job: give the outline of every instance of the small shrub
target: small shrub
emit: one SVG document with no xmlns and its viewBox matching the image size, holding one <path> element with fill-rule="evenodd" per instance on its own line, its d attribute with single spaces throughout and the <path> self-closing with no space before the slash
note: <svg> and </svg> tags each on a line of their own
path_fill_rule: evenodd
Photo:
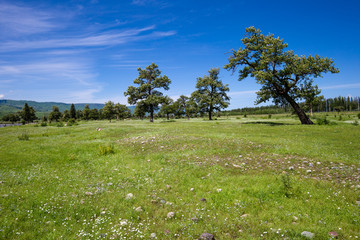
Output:
<svg viewBox="0 0 360 240">
<path fill-rule="evenodd" d="M 272 115 L 270 113 L 268 116 L 268 119 L 271 119 L 272 117 Z"/>
<path fill-rule="evenodd" d="M 241 119 L 241 117 L 236 117 L 236 119 Z"/>
<path fill-rule="evenodd" d="M 359 124 L 360 123 L 356 120 L 352 123 L 354 126 L 358 126 Z"/>
<path fill-rule="evenodd" d="M 342 119 L 342 115 L 339 115 L 339 119 L 341 122 Z"/>
<path fill-rule="evenodd" d="M 64 127 L 64 123 L 63 122 L 59 122 L 55 124 L 57 125 L 55 126 L 60 127 Z"/>
<path fill-rule="evenodd" d="M 99 154 L 104 156 L 105 155 L 112 154 L 114 153 L 114 149 L 113 145 L 108 145 L 106 146 L 99 146 Z"/>
<path fill-rule="evenodd" d="M 357 114 L 358 119 L 360 119 L 360 113 Z"/>
<path fill-rule="evenodd" d="M 42 127 L 48 126 L 47 125 L 47 123 L 45 122 L 43 122 L 39 125 Z"/>
<path fill-rule="evenodd" d="M 291 179 L 289 175 L 290 174 L 285 174 L 281 175 L 282 186 L 284 191 L 284 193 L 287 198 L 291 197 L 293 194 L 293 189 Z"/>
<path fill-rule="evenodd" d="M 29 140 L 29 136 L 26 132 L 24 133 L 23 133 L 19 136 L 18 137 L 19 140 L 24 141 L 28 141 Z"/>
<path fill-rule="evenodd" d="M 247 114 L 244 114 L 244 118 L 248 117 L 247 116 Z"/>
<path fill-rule="evenodd" d="M 316 121 L 316 123 L 319 125 L 337 125 L 337 123 L 329 120 L 325 117 L 323 118 L 316 118 L 317 123 Z"/>
</svg>

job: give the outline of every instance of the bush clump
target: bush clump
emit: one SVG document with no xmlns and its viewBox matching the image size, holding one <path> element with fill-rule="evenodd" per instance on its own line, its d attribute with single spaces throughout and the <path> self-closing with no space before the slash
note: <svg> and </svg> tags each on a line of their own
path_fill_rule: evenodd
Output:
<svg viewBox="0 0 360 240">
<path fill-rule="evenodd" d="M 29 136 L 26 132 L 24 133 L 23 133 L 19 136 L 18 137 L 19 140 L 24 141 L 28 141 L 29 140 Z"/>
<path fill-rule="evenodd" d="M 113 154 L 115 152 L 114 149 L 113 145 L 108 145 L 106 146 L 99 146 L 99 154 L 105 156 L 103 155 Z"/>
<path fill-rule="evenodd" d="M 317 118 L 316 120 L 318 125 L 336 125 L 334 124 L 336 123 L 332 122 L 325 117 L 323 118 Z"/>
</svg>

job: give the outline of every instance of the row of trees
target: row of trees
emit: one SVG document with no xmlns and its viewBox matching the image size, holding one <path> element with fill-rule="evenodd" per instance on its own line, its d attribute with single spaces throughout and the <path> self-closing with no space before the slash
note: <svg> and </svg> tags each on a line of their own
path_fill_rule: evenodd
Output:
<svg viewBox="0 0 360 240">
<path fill-rule="evenodd" d="M 129 108 L 119 103 L 115 104 L 109 100 L 103 108 L 99 110 L 95 108 L 90 110 L 88 103 L 83 110 L 75 110 L 73 103 L 71 106 L 70 111 L 66 110 L 62 114 L 57 106 L 53 106 L 52 112 L 49 115 L 48 119 L 50 122 L 55 121 L 67 121 L 71 119 L 76 120 L 76 119 L 87 120 L 93 120 L 108 119 L 111 123 L 111 120 L 116 118 L 117 120 L 128 118 L 131 116 L 131 112 Z"/>
<path fill-rule="evenodd" d="M 276 39 L 273 34 L 263 35 L 260 30 L 250 26 L 246 31 L 245 37 L 241 40 L 244 47 L 233 51 L 224 68 L 233 72 L 238 71 L 240 81 L 248 77 L 255 78 L 256 82 L 261 85 L 261 89 L 257 92 L 257 104 L 271 100 L 277 105 L 290 105 L 298 116 L 302 124 L 314 124 L 306 114 L 304 106 L 309 108 L 312 114 L 315 105 L 322 104 L 323 99 L 317 86 L 313 84 L 313 79 L 322 76 L 325 72 L 338 73 L 339 71 L 334 65 L 333 60 L 316 55 L 307 57 L 294 54 L 292 50 L 284 51 L 288 44 L 278 37 Z M 156 64 L 153 63 L 144 69 L 138 68 L 139 76 L 134 81 L 135 86 L 129 86 L 124 95 L 128 97 L 128 104 L 136 105 L 135 116 L 144 117 L 146 112 L 150 114 L 150 122 L 153 122 L 155 112 L 162 106 L 161 111 L 166 115 L 174 114 L 190 116 L 192 114 L 208 114 L 210 121 L 213 113 L 229 106 L 229 98 L 226 93 L 230 90 L 219 78 L 219 68 L 213 68 L 209 71 L 209 75 L 197 78 L 196 89 L 189 98 L 183 96 L 175 102 L 160 91 L 169 90 L 170 80 L 166 75 L 162 75 Z M 121 119 L 122 114 L 119 106 L 117 107 L 111 102 L 107 102 L 101 114 L 111 121 L 114 115 Z M 53 108 L 53 112 L 49 116 L 49 120 L 58 119 L 59 115 Z M 76 118 L 71 109 L 69 113 L 70 118 Z"/>
<path fill-rule="evenodd" d="M 250 26 L 246 31 L 245 37 L 241 40 L 244 47 L 232 51 L 232 55 L 228 58 L 229 63 L 224 66 L 224 68 L 234 73 L 237 69 L 239 74 L 239 81 L 249 77 L 255 78 L 256 82 L 262 86 L 257 93 L 257 104 L 271 100 L 277 105 L 290 105 L 298 116 L 302 124 L 314 124 L 306 114 L 304 108 L 299 102 L 303 101 L 305 106 L 310 109 L 311 115 L 315 105 L 322 101 L 321 91 L 313 83 L 313 79 L 319 77 L 328 72 L 333 73 L 338 73 L 339 71 L 334 65 L 333 60 L 316 55 L 307 57 L 302 55 L 298 56 L 291 51 L 285 51 L 288 45 L 279 38 L 275 38 L 273 34 L 263 35 L 260 30 Z M 163 96 L 159 89 L 168 90 L 171 80 L 166 76 L 160 76 L 161 72 L 158 69 L 157 65 L 153 63 L 145 69 L 138 68 L 139 77 L 133 81 L 138 87 L 130 86 L 125 93 L 128 98 L 128 104 L 136 104 L 137 113 L 145 111 L 150 113 L 150 120 L 152 123 L 154 111 L 161 105 L 164 105 L 162 111 L 167 114 L 172 111 L 176 112 L 177 107 L 172 104 L 170 100 Z M 198 79 L 196 86 L 197 90 L 190 97 L 189 103 L 193 108 L 187 109 L 196 109 L 197 112 L 208 112 L 210 121 L 213 112 L 227 107 L 229 103 L 229 99 L 226 93 L 229 89 L 226 84 L 224 86 L 218 78 L 219 69 L 211 69 L 208 76 Z"/>
<path fill-rule="evenodd" d="M 169 90 L 169 86 L 171 81 L 166 75 L 162 76 L 160 71 L 155 63 L 153 63 L 144 69 L 138 68 L 139 77 L 133 81 L 138 86 L 129 86 L 124 95 L 128 97 L 128 103 L 132 105 L 136 105 L 134 115 L 141 118 L 145 117 L 145 113 L 149 113 L 150 117 L 150 122 L 153 122 L 154 114 L 161 106 L 160 113 L 164 115 L 169 119 L 169 115 L 182 116 L 186 116 L 189 120 L 190 116 L 207 113 L 209 120 L 212 120 L 212 115 L 216 112 L 227 107 L 229 104 L 229 98 L 226 94 L 229 90 L 228 86 L 219 79 L 219 68 L 213 68 L 209 70 L 209 75 L 197 78 L 196 89 L 189 97 L 182 95 L 175 101 L 169 97 L 164 95 L 160 90 Z"/>
</svg>

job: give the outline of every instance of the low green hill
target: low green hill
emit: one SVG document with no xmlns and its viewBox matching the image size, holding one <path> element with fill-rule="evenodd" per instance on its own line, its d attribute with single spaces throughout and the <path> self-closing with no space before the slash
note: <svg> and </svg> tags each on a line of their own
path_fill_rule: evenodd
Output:
<svg viewBox="0 0 360 240">
<path fill-rule="evenodd" d="M 43 115 L 51 112 L 53 106 L 57 106 L 62 113 L 65 110 L 69 110 L 71 105 L 71 104 L 64 103 L 58 102 L 41 102 L 22 100 L 13 100 L 3 99 L 1 100 L 0 101 L 0 118 L 9 113 L 15 113 L 19 111 L 23 108 L 25 103 L 28 103 L 28 105 L 33 107 L 36 111 L 38 116 L 39 115 Z M 89 104 L 90 109 L 95 109 L 93 108 L 102 109 L 104 105 L 105 104 L 95 103 L 77 103 L 79 104 L 74 104 L 77 111 L 78 110 L 83 110 L 86 104 Z M 133 113 L 134 107 L 134 106 L 129 106 L 129 108 Z"/>
</svg>

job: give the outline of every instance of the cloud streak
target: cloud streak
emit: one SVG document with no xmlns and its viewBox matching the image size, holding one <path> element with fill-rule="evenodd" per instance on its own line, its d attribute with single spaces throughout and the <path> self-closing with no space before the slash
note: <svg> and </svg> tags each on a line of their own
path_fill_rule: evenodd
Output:
<svg viewBox="0 0 360 240">
<path fill-rule="evenodd" d="M 360 88 L 360 83 L 355 83 L 353 84 L 344 84 L 329 86 L 322 87 L 320 88 L 325 90 L 329 89 L 336 89 L 343 88 L 341 89 L 354 88 Z"/>
<path fill-rule="evenodd" d="M 8 52 L 28 50 L 43 49 L 56 49 L 60 48 L 81 47 L 99 47 L 106 46 L 119 45 L 142 40 L 150 40 L 158 38 L 171 36 L 176 34 L 176 31 L 157 32 L 153 32 L 149 34 L 141 35 L 143 33 L 154 29 L 156 26 L 150 26 L 145 28 L 125 30 L 121 32 L 107 32 L 91 36 L 81 37 L 76 37 L 57 39 L 44 40 L 32 41 L 11 41 L 2 43 L 0 47 L 0 52 Z"/>
<path fill-rule="evenodd" d="M 51 14 L 41 11 L 32 8 L 19 6 L 2 2 L 4 3 L 0 3 L 0 29 L 5 30 L 9 34 L 27 35 L 30 34 L 46 32 L 53 29 L 57 27 L 54 23 L 50 21 L 54 18 Z"/>
</svg>

